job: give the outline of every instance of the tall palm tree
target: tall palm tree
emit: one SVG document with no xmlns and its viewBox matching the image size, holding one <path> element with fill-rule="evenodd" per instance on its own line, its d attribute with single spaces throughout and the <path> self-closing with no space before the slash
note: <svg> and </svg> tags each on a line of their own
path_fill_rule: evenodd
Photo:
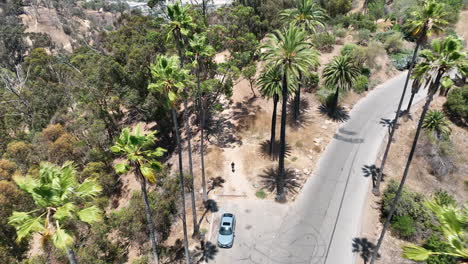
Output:
<svg viewBox="0 0 468 264">
<path fill-rule="evenodd" d="M 351 86 L 355 83 L 356 79 L 360 74 L 360 71 L 353 58 L 347 55 L 334 57 L 330 63 L 326 65 L 323 71 L 323 75 L 326 86 L 334 86 L 336 90 L 332 101 L 330 106 L 331 106 L 333 110 L 336 110 L 338 104 L 338 100 L 339 94 L 340 89 L 346 90 L 351 88 Z"/>
<path fill-rule="evenodd" d="M 15 176 L 14 180 L 20 189 L 31 195 L 37 208 L 30 212 L 16 212 L 15 210 L 9 218 L 9 224 L 15 227 L 17 234 L 17 242 L 29 237 L 34 233 L 40 233 L 43 242 L 50 240 L 55 247 L 66 252 L 70 263 L 75 264 L 77 263 L 73 249 L 72 249 L 75 239 L 69 230 L 64 228 L 69 221 L 73 219 L 77 219 L 90 224 L 100 221 L 102 218 L 102 212 L 96 205 L 88 206 L 83 202 L 91 200 L 97 196 L 102 190 L 101 186 L 93 179 L 87 179 L 81 183 L 78 182 L 75 168 L 71 162 L 65 162 L 61 167 L 47 162 L 40 163 L 39 177 L 25 176 Z"/>
<path fill-rule="evenodd" d="M 413 36 L 416 37 L 416 44 L 410 64 L 404 86 L 393 121 L 393 126 L 391 126 L 390 132 L 386 147 L 376 179 L 375 185 L 372 192 L 376 195 L 380 195 L 380 184 L 384 170 L 390 147 L 393 141 L 394 134 L 397 126 L 403 101 L 405 96 L 410 77 L 412 73 L 413 67 L 416 60 L 418 51 L 422 43 L 426 41 L 427 37 L 434 33 L 438 33 L 442 31 L 444 26 L 449 23 L 443 18 L 448 14 L 443 11 L 444 5 L 434 0 L 423 1 L 423 6 L 412 13 L 411 16 L 406 25 L 411 31 Z M 409 103 L 407 110 L 408 112 L 411 106 Z"/>
<path fill-rule="evenodd" d="M 445 117 L 444 113 L 440 111 L 436 110 L 429 110 L 423 122 L 422 128 L 423 128 L 433 133 L 438 139 L 445 138 L 449 137 L 451 133 L 451 129 L 448 121 Z"/>
<path fill-rule="evenodd" d="M 207 196 L 204 160 L 204 137 L 205 115 L 204 102 L 202 97 L 201 82 L 201 74 L 203 63 L 203 59 L 213 56 L 215 51 L 213 47 L 207 44 L 206 35 L 204 34 L 195 34 L 193 38 L 189 43 L 190 47 L 190 51 L 187 52 L 188 55 L 194 57 L 194 62 L 196 71 L 197 85 L 197 92 L 199 111 L 199 127 L 201 135 L 200 144 L 201 169 L 202 177 L 203 201 L 207 201 L 208 197 Z"/>
<path fill-rule="evenodd" d="M 287 9 L 280 13 L 280 18 L 296 26 L 302 27 L 305 30 L 312 33 L 316 33 L 317 29 L 325 27 L 324 22 L 327 17 L 325 10 L 323 9 L 317 4 L 311 0 L 297 0 L 297 7 L 295 8 Z M 298 86 L 294 100 L 294 107 L 293 118 L 296 122 L 298 120 L 300 112 L 300 96 L 302 80 L 302 72 L 298 70 Z M 313 66 L 319 66 L 318 57 L 318 52 L 315 56 L 315 62 Z"/>
<path fill-rule="evenodd" d="M 146 186 L 148 182 L 153 185 L 156 181 L 156 171 L 160 170 L 162 165 L 157 161 L 155 159 L 162 156 L 166 150 L 159 147 L 153 150 L 152 148 L 157 140 L 155 136 L 156 132 L 143 133 L 140 123 L 131 132 L 129 128 L 124 128 L 115 143 L 110 149 L 114 153 L 121 155 L 123 160 L 115 165 L 115 169 L 116 173 L 121 174 L 127 173 L 130 171 L 134 172 L 137 179 L 140 183 L 145 207 L 145 211 L 149 233 L 149 238 L 151 243 L 153 259 L 154 263 L 158 263 L 157 245 L 158 241 L 157 236 L 149 203 Z"/>
<path fill-rule="evenodd" d="M 262 46 L 263 52 L 262 56 L 267 63 L 273 67 L 280 67 L 282 74 L 282 108 L 281 121 L 280 144 L 279 162 L 278 171 L 279 177 L 277 177 L 277 193 L 276 200 L 281 202 L 285 200 L 284 189 L 285 167 L 284 167 L 286 140 L 286 126 L 287 104 L 289 85 L 287 76 L 292 75 L 297 76 L 299 71 L 303 72 L 309 67 L 315 63 L 315 52 L 306 41 L 306 34 L 304 30 L 293 25 L 290 25 L 282 31 L 275 31 L 275 34 L 268 34 L 266 44 Z"/>
<path fill-rule="evenodd" d="M 466 207 L 464 212 L 463 212 L 452 204 L 446 205 L 442 205 L 434 201 L 426 201 L 425 206 L 431 210 L 438 219 L 442 233 L 447 242 L 448 246 L 444 251 L 435 252 L 415 245 L 410 244 L 403 247 L 403 257 L 409 259 L 416 261 L 425 261 L 432 255 L 443 255 L 452 256 L 457 258 L 468 259 L 468 249 L 464 238 L 466 238 L 466 228 L 462 228 L 466 223 L 467 214 Z"/>
<path fill-rule="evenodd" d="M 184 68 L 184 50 L 186 43 L 186 37 L 189 35 L 190 31 L 195 25 L 192 18 L 189 14 L 190 5 L 181 6 L 177 1 L 174 5 L 166 7 L 169 19 L 169 36 L 172 35 L 176 45 L 179 57 L 180 70 Z M 183 102 L 184 106 L 185 132 L 186 130 L 189 165 L 189 171 L 193 187 L 190 192 L 191 196 L 192 208 L 193 230 L 193 236 L 197 235 L 199 230 L 197 220 L 194 182 L 191 140 L 191 131 L 189 122 L 188 107 L 188 91 L 187 86 L 183 86 L 183 93 L 185 94 Z"/>
<path fill-rule="evenodd" d="M 179 132 L 176 109 L 179 100 L 180 94 L 189 81 L 189 76 L 187 71 L 178 67 L 178 57 L 174 56 L 168 57 L 161 55 L 156 58 L 155 63 L 150 65 L 152 77 L 156 82 L 149 84 L 148 89 L 151 91 L 157 92 L 164 95 L 167 95 L 167 101 L 170 107 L 173 121 L 173 127 L 176 138 L 178 152 L 179 174 L 181 186 L 182 210 L 182 218 L 184 237 L 184 246 L 186 263 L 190 264 L 190 258 L 188 246 L 187 228 L 186 221 L 185 194 L 185 188 L 182 157 L 182 146 Z"/>
<path fill-rule="evenodd" d="M 416 65 L 414 73 L 415 78 L 424 79 L 430 82 L 428 92 L 427 98 L 420 117 L 410 153 L 408 157 L 403 175 L 399 187 L 391 205 L 390 211 L 385 222 L 376 247 L 373 252 L 372 258 L 370 263 L 374 264 L 385 234 L 395 210 L 403 189 L 415 151 L 417 143 L 424 121 L 427 112 L 435 94 L 440 86 L 442 78 L 449 76 L 450 71 L 456 71 L 460 73 L 464 76 L 468 75 L 468 64 L 467 55 L 463 50 L 462 41 L 451 36 L 441 40 L 439 39 L 433 41 L 431 46 L 432 50 L 422 50 L 421 55 L 422 61 Z"/>
<path fill-rule="evenodd" d="M 282 72 L 280 67 L 271 67 L 262 72 L 257 81 L 258 86 L 260 91 L 263 96 L 269 98 L 273 98 L 273 109 L 271 127 L 271 131 L 269 151 L 269 155 L 273 157 L 274 146 L 276 138 L 275 136 L 276 132 L 277 105 L 281 96 L 282 90 Z M 290 85 L 288 87 L 288 95 L 291 95 L 296 89 L 295 85 L 297 83 L 293 80 L 289 80 Z M 291 79 L 291 77 L 288 78 Z"/>
</svg>

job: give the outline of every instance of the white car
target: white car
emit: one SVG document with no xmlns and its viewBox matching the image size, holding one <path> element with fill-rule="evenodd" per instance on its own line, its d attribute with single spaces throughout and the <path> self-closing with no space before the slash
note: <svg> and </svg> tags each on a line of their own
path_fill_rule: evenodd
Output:
<svg viewBox="0 0 468 264">
<path fill-rule="evenodd" d="M 220 226 L 218 234 L 218 238 L 217 243 L 218 247 L 223 248 L 231 248 L 233 245 L 235 234 L 235 225 L 236 221 L 234 215 L 230 213 L 224 213 L 221 218 Z"/>
</svg>

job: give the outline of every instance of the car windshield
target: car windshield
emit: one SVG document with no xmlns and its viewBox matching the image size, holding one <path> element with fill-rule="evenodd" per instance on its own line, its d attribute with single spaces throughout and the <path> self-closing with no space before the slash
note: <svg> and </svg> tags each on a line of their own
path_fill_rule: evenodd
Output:
<svg viewBox="0 0 468 264">
<path fill-rule="evenodd" d="M 231 235 L 232 233 L 232 229 L 230 227 L 226 227 L 222 226 L 221 227 L 219 231 L 220 234 L 223 235 Z"/>
</svg>

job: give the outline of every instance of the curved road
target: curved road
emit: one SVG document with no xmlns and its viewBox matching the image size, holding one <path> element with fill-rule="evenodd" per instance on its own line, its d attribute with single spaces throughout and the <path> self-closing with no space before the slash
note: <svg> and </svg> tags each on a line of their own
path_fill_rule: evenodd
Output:
<svg viewBox="0 0 468 264">
<path fill-rule="evenodd" d="M 212 262 L 222 264 L 238 263 L 281 264 L 351 264 L 355 262 L 357 253 L 352 253 L 352 239 L 359 236 L 362 212 L 365 200 L 369 192 L 371 177 L 364 177 L 363 168 L 374 164 L 388 128 L 381 123 L 383 119 L 392 119 L 401 93 L 406 76 L 405 72 L 381 85 L 356 104 L 350 114 L 350 119 L 341 126 L 321 157 L 313 174 L 307 182 L 294 203 L 287 205 L 278 204 L 272 201 L 235 199 L 219 201 L 220 212 L 234 212 L 237 217 L 236 239 L 232 249 L 219 249 Z M 216 243 L 216 221 L 210 236 L 211 242 Z M 422 99 L 426 91 L 422 91 L 415 97 L 415 103 Z"/>
</svg>

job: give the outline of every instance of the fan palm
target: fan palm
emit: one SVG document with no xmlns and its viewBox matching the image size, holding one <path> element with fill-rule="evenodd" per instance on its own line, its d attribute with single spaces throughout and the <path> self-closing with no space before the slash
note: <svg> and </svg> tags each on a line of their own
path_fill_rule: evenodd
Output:
<svg viewBox="0 0 468 264">
<path fill-rule="evenodd" d="M 403 257 L 409 259 L 416 261 L 425 261 L 432 255 L 446 255 L 464 259 L 468 259 L 468 249 L 466 246 L 466 242 L 464 238 L 466 238 L 466 230 L 462 227 L 467 223 L 468 212 L 466 207 L 461 210 L 451 205 L 441 205 L 434 201 L 427 201 L 424 205 L 432 211 L 439 221 L 442 232 L 444 237 L 447 241 L 448 247 L 444 252 L 436 252 L 411 244 L 403 247 Z"/>
<path fill-rule="evenodd" d="M 173 121 L 173 127 L 178 149 L 179 174 L 181 186 L 182 210 L 182 218 L 184 237 L 184 245 L 186 261 L 189 264 L 189 257 L 188 242 L 186 221 L 185 198 L 185 187 L 183 171 L 182 152 L 182 147 L 177 118 L 176 108 L 180 94 L 184 87 L 189 84 L 189 76 L 187 71 L 178 67 L 178 59 L 176 56 L 168 57 L 161 55 L 156 58 L 155 63 L 150 65 L 152 76 L 155 82 L 149 84 L 148 89 L 151 91 L 157 92 L 161 94 L 167 95 L 167 101 L 170 107 Z"/>
<path fill-rule="evenodd" d="M 327 86 L 335 87 L 335 93 L 332 101 L 330 106 L 334 111 L 337 107 L 339 94 L 340 89 L 346 90 L 351 88 L 351 87 L 355 82 L 360 73 L 359 67 L 356 64 L 352 57 L 346 55 L 334 57 L 330 63 L 325 66 L 323 73 L 324 81 Z"/>
<path fill-rule="evenodd" d="M 430 110 L 432 111 L 428 111 L 427 115 L 424 120 L 422 127 L 423 128 L 435 134 L 437 138 L 448 137 L 449 137 L 451 133 L 451 129 L 448 121 L 445 117 L 443 113 L 443 112 L 436 110 Z"/>
<path fill-rule="evenodd" d="M 215 51 L 213 47 L 207 44 L 206 35 L 204 34 L 195 34 L 193 38 L 189 43 L 190 47 L 190 51 L 187 52 L 188 55 L 194 57 L 194 64 L 196 70 L 197 84 L 197 92 L 199 111 L 199 128 L 201 132 L 200 147 L 201 166 L 202 174 L 202 178 L 203 200 L 207 201 L 208 197 L 207 196 L 204 161 L 204 135 L 205 117 L 204 102 L 202 97 L 201 82 L 201 75 L 203 59 L 209 57 L 213 56 Z"/>
<path fill-rule="evenodd" d="M 280 145 L 279 161 L 278 172 L 280 176 L 278 179 L 276 201 L 285 201 L 283 181 L 285 170 L 284 165 L 286 141 L 286 123 L 288 91 L 291 84 L 288 85 L 288 75 L 297 76 L 299 71 L 303 72 L 315 63 L 315 52 L 305 40 L 306 34 L 304 30 L 293 25 L 290 25 L 282 31 L 275 31 L 275 34 L 268 34 L 266 40 L 266 44 L 262 46 L 263 53 L 262 54 L 263 59 L 272 67 L 279 67 L 282 73 L 282 109 L 281 122 Z"/>
<path fill-rule="evenodd" d="M 298 0 L 296 8 L 287 9 L 280 13 L 280 18 L 292 24 L 293 25 L 301 27 L 305 30 L 309 32 L 316 33 L 317 29 L 325 27 L 324 21 L 327 17 L 325 10 L 320 7 L 314 2 L 311 0 Z M 302 78 L 302 73 L 300 70 L 298 73 L 298 86 L 294 100 L 294 110 L 293 117 L 296 122 L 299 118 L 300 110 L 300 97 Z M 314 58 L 315 62 L 313 66 L 319 66 L 318 57 L 318 53 L 316 53 Z"/>
<path fill-rule="evenodd" d="M 273 108 L 271 128 L 271 133 L 269 151 L 269 155 L 273 156 L 274 145 L 276 138 L 275 136 L 276 130 L 277 105 L 281 96 L 282 88 L 281 84 L 282 82 L 282 73 L 280 67 L 274 67 L 266 69 L 264 72 L 262 72 L 257 81 L 259 88 L 261 94 L 265 97 L 269 98 L 273 98 Z M 296 82 L 289 77 L 288 95 L 292 94 L 296 88 L 295 86 Z"/>
<path fill-rule="evenodd" d="M 155 136 L 156 131 L 150 132 L 145 134 L 142 130 L 140 123 L 131 132 L 129 128 L 124 128 L 115 143 L 110 149 L 114 153 L 121 155 L 123 157 L 123 161 L 115 165 L 115 171 L 119 174 L 124 174 L 132 170 L 140 183 L 145 207 L 145 212 L 147 220 L 147 227 L 150 232 L 149 237 L 152 247 L 152 252 L 154 263 L 158 263 L 157 242 L 155 227 L 153 222 L 152 213 L 149 205 L 146 184 L 147 180 L 151 184 L 156 183 L 156 171 L 160 170 L 162 165 L 157 161 L 155 159 L 162 156 L 166 150 L 161 148 L 151 149 L 157 140 Z"/>
<path fill-rule="evenodd" d="M 379 172 L 376 178 L 376 182 L 373 190 L 374 194 L 379 195 L 380 191 L 379 188 L 381 180 L 390 148 L 393 141 L 394 134 L 396 129 L 406 91 L 415 61 L 416 61 L 418 51 L 422 43 L 424 43 L 428 36 L 442 31 L 444 26 L 449 23 L 443 18 L 448 14 L 443 11 L 444 5 L 434 0 L 423 1 L 423 6 L 422 6 L 411 13 L 411 18 L 409 18 L 406 25 L 416 39 L 416 46 L 413 53 L 412 59 L 410 63 L 405 83 L 393 121 L 393 125 L 391 128 L 385 151 L 381 163 Z M 409 113 L 412 101 L 411 99 L 405 112 Z M 412 92 L 411 98 L 414 98 L 414 94 L 420 89 L 413 89 Z"/>
<path fill-rule="evenodd" d="M 463 49 L 462 41 L 452 36 L 450 36 L 442 40 L 438 39 L 434 40 L 431 45 L 431 50 L 422 50 L 421 55 L 422 61 L 416 65 L 414 73 L 416 79 L 423 79 L 430 82 L 426 101 L 421 114 L 416 132 L 401 181 L 383 228 L 376 247 L 372 254 L 371 264 L 375 262 L 378 252 L 391 219 L 395 211 L 396 205 L 401 197 L 401 193 L 407 178 L 409 170 L 414 154 L 419 136 L 427 113 L 434 96 L 441 84 L 441 79 L 449 77 L 450 71 L 455 71 L 466 77 L 468 73 L 468 63 L 467 56 Z"/>
<path fill-rule="evenodd" d="M 9 224 L 15 227 L 17 234 L 17 242 L 29 237 L 34 233 L 40 233 L 43 242 L 51 240 L 54 246 L 61 250 L 66 251 L 70 263 L 77 263 L 74 253 L 72 249 L 75 240 L 70 231 L 64 228 L 69 220 L 77 219 L 90 224 L 100 221 L 102 218 L 102 211 L 94 205 L 90 206 L 85 205 L 84 202 L 93 199 L 100 193 L 102 189 L 95 179 L 87 179 L 81 183 L 78 182 L 75 168 L 71 162 L 65 162 L 61 167 L 47 162 L 42 162 L 40 166 L 38 177 L 28 176 L 15 176 L 14 180 L 20 189 L 31 195 L 37 208 L 30 212 L 14 212 L 9 218 Z"/>
<path fill-rule="evenodd" d="M 169 19 L 169 36 L 173 36 L 178 51 L 180 67 L 182 70 L 184 66 L 184 50 L 186 43 L 186 37 L 189 35 L 190 31 L 195 25 L 192 18 L 189 13 L 190 5 L 182 6 L 177 1 L 174 5 L 166 7 Z M 198 235 L 198 229 L 195 196 L 194 190 L 193 163 L 192 158 L 191 135 L 191 131 L 189 122 L 188 107 L 188 103 L 187 94 L 188 96 L 187 85 L 182 88 L 185 95 L 183 100 L 184 108 L 185 129 L 187 137 L 187 143 L 189 166 L 189 171 L 191 180 L 192 188 L 190 192 L 192 205 L 193 235 Z"/>
</svg>

